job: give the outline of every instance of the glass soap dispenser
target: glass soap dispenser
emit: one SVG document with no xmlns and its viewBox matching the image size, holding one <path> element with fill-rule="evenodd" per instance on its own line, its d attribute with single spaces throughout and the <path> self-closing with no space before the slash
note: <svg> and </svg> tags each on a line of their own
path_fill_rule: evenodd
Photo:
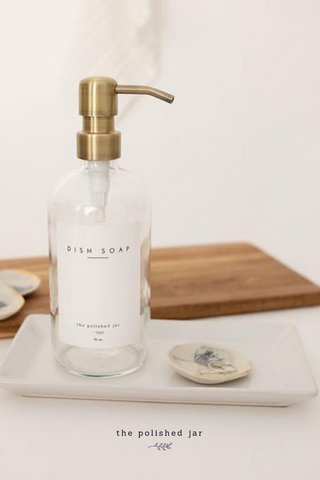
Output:
<svg viewBox="0 0 320 480">
<path fill-rule="evenodd" d="M 119 166 L 121 135 L 114 128 L 114 117 L 117 113 L 118 94 L 148 94 L 172 104 L 174 97 L 157 89 L 141 86 L 121 86 L 113 79 L 105 77 L 92 77 L 81 80 L 79 93 L 80 113 L 83 117 L 83 130 L 77 134 L 77 156 L 82 160 L 80 168 L 68 173 L 60 179 L 54 190 L 49 203 L 50 298 L 53 349 L 57 362 L 71 373 L 93 377 L 103 377 L 118 376 L 130 373 L 141 367 L 146 357 L 146 328 L 150 315 L 150 294 L 149 271 L 150 245 L 150 199 L 145 187 L 133 176 Z"/>
</svg>

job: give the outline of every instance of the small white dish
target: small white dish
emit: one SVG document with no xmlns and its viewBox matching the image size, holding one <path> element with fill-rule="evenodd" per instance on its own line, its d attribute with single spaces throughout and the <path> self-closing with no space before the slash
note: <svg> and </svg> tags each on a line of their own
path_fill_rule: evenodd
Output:
<svg viewBox="0 0 320 480">
<path fill-rule="evenodd" d="M 317 388 L 311 374 L 296 328 L 288 324 L 262 323 L 255 321 L 222 319 L 186 321 L 151 320 L 149 335 L 149 356 L 144 367 L 132 374 L 122 377 L 105 379 L 85 378 L 69 374 L 56 363 L 52 353 L 50 329 L 50 317 L 46 315 L 33 315 L 26 319 L 13 341 L 0 366 L 0 386 L 14 392 L 27 396 L 157 402 L 212 404 L 285 406 L 307 400 L 317 395 Z M 249 376 L 220 385 L 202 385 L 190 382 L 173 371 L 166 358 L 169 350 L 178 343 L 201 342 L 204 338 L 209 342 L 225 345 L 246 355 L 252 362 L 254 369 Z"/>
<path fill-rule="evenodd" d="M 23 270 L 19 269 L 0 269 L 0 282 L 10 287 L 19 293 L 23 296 L 25 296 L 33 292 L 38 289 L 41 283 L 41 279 L 36 275 L 28 271 Z"/>
<path fill-rule="evenodd" d="M 191 343 L 176 345 L 171 349 L 168 355 L 169 364 L 181 375 L 186 378 L 197 383 L 206 384 L 216 384 L 223 383 L 241 378 L 248 375 L 252 370 L 252 365 L 248 358 L 242 353 L 235 350 L 231 350 L 220 345 L 213 344 L 206 342 Z"/>
<path fill-rule="evenodd" d="M 21 309 L 25 302 L 24 298 L 17 292 L 13 289 L 6 285 L 0 283 L 0 320 L 4 320 L 10 317 L 16 313 Z"/>
</svg>

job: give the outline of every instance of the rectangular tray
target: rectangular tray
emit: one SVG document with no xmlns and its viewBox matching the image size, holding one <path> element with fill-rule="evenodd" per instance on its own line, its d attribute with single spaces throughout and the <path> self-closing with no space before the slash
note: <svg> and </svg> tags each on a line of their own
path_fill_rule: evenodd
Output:
<svg viewBox="0 0 320 480">
<path fill-rule="evenodd" d="M 192 322 L 157 320 L 150 323 L 149 356 L 145 366 L 135 373 L 124 377 L 104 379 L 94 379 L 78 377 L 68 373 L 58 365 L 53 358 L 50 337 L 50 317 L 46 315 L 33 315 L 26 319 L 13 341 L 0 366 L 0 386 L 16 393 L 28 396 L 158 402 L 242 405 L 261 405 L 284 406 L 310 399 L 317 394 L 317 388 L 311 374 L 296 328 L 289 324 L 262 323 L 245 320 L 199 320 Z M 174 344 L 204 340 L 208 342 L 222 344 L 242 352 L 252 361 L 253 371 L 248 377 L 215 386 L 196 384 L 178 375 L 170 366 L 167 360 L 167 353 Z"/>
</svg>

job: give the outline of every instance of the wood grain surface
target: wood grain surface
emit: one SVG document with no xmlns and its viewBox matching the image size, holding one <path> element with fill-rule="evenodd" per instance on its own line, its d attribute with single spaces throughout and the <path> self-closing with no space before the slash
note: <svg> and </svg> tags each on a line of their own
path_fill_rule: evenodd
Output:
<svg viewBox="0 0 320 480">
<path fill-rule="evenodd" d="M 239 243 L 163 249 L 156 249 L 152 251 L 151 272 L 152 296 L 152 318 L 186 319 L 298 307 L 320 305 L 320 288 L 311 282 L 269 256 L 259 249 L 249 244 Z M 21 311 L 9 319 L 0 322 L 0 338 L 8 338 L 13 336 L 27 315 L 35 313 L 49 313 L 48 274 L 48 258 L 35 258 L 7 260 L 0 262 L 0 268 L 20 268 L 32 271 L 40 276 L 42 280 L 41 288 L 26 298 L 26 302 Z"/>
</svg>

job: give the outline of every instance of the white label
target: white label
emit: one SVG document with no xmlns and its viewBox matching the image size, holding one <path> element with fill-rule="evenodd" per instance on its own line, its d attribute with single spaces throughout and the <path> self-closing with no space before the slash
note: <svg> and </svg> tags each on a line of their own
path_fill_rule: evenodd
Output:
<svg viewBox="0 0 320 480">
<path fill-rule="evenodd" d="M 140 334 L 140 229 L 138 223 L 114 227 L 95 225 L 81 225 L 58 223 L 57 228 L 58 287 L 59 301 L 59 337 L 62 342 L 75 346 L 91 348 L 108 348 L 124 346 L 138 342 Z"/>
</svg>

